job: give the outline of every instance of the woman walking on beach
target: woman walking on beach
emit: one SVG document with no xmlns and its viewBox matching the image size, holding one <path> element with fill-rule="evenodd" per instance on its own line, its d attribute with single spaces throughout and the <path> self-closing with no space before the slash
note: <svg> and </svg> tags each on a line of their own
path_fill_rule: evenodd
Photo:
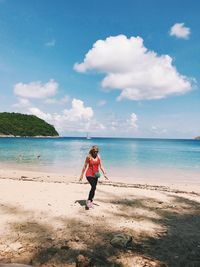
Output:
<svg viewBox="0 0 200 267">
<path fill-rule="evenodd" d="M 108 181 L 108 177 L 107 177 L 102 164 L 101 161 L 100 157 L 98 154 L 99 150 L 98 146 L 92 146 L 92 147 L 89 152 L 89 153 L 86 158 L 85 161 L 80 178 L 79 180 L 82 181 L 86 169 L 87 167 L 86 176 L 86 177 L 91 186 L 91 189 L 89 193 L 88 200 L 86 201 L 86 205 L 88 208 L 92 208 L 93 206 L 93 200 L 95 193 L 96 188 L 98 180 L 99 176 L 100 178 L 99 168 L 99 166 L 106 180 L 107 179 Z"/>
</svg>

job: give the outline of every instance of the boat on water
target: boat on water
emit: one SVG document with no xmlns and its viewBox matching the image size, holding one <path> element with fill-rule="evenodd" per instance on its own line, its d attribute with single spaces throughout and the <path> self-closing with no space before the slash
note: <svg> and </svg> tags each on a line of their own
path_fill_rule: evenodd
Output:
<svg viewBox="0 0 200 267">
<path fill-rule="evenodd" d="M 86 139 L 88 140 L 92 139 L 91 138 L 87 132 L 87 134 Z"/>
</svg>

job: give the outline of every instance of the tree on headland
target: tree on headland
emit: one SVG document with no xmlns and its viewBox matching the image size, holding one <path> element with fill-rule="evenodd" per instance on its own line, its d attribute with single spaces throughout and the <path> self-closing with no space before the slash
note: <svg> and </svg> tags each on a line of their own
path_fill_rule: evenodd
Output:
<svg viewBox="0 0 200 267">
<path fill-rule="evenodd" d="M 59 136 L 58 132 L 56 131 L 54 127 L 43 120 L 34 115 L 30 115 L 18 113 L 14 113 L 2 112 L 4 113 L 0 113 L 0 135 L 11 136 L 26 136 L 30 137 L 39 136 Z"/>
</svg>

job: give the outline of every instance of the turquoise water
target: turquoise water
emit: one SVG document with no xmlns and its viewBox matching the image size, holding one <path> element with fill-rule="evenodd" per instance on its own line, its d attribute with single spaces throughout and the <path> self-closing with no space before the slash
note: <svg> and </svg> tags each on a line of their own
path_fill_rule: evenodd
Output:
<svg viewBox="0 0 200 267">
<path fill-rule="evenodd" d="M 136 169 L 145 169 L 147 170 L 151 168 L 158 169 L 168 169 L 191 170 L 200 171 L 200 141 L 194 140 L 181 140 L 147 139 L 131 139 L 109 138 L 93 138 L 89 140 L 82 138 L 0 138 L 0 163 L 13 164 L 22 167 L 28 167 L 39 170 L 43 169 L 48 171 L 55 170 L 59 171 L 74 170 L 78 172 L 82 167 L 86 155 L 87 155 L 89 148 L 93 145 L 98 145 L 100 149 L 100 154 L 103 160 L 105 167 L 115 169 L 122 173 L 126 170 L 130 171 Z"/>
</svg>

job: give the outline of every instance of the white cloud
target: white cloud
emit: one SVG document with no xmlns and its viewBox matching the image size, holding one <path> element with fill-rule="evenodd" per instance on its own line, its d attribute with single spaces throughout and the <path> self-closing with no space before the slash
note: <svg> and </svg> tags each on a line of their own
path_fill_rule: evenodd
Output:
<svg viewBox="0 0 200 267">
<path fill-rule="evenodd" d="M 157 126 L 152 126 L 151 129 L 152 131 L 156 131 L 157 130 Z"/>
<path fill-rule="evenodd" d="M 127 121 L 130 128 L 135 129 L 139 128 L 138 127 L 137 123 L 138 119 L 136 114 L 134 113 L 133 112 L 130 116 L 130 117 Z"/>
<path fill-rule="evenodd" d="M 24 98 L 29 98 L 42 99 L 54 96 L 56 94 L 58 87 L 58 83 L 53 80 L 51 80 L 45 84 L 43 84 L 39 81 L 35 82 L 31 82 L 27 84 L 22 83 L 18 83 L 14 85 L 14 93 L 18 96 Z"/>
<path fill-rule="evenodd" d="M 164 128 L 159 127 L 155 126 L 153 126 L 152 125 L 151 130 L 154 134 L 159 135 L 166 134 L 167 132 L 168 131 Z"/>
<path fill-rule="evenodd" d="M 27 99 L 22 98 L 18 98 L 18 103 L 14 104 L 13 107 L 17 108 L 21 108 L 19 109 L 24 108 L 25 108 L 31 105 L 30 101 Z"/>
<path fill-rule="evenodd" d="M 53 39 L 45 43 L 45 46 L 50 47 L 51 47 L 55 46 L 56 42 L 55 39 Z"/>
<path fill-rule="evenodd" d="M 43 112 L 43 111 L 36 107 L 32 107 L 27 110 L 27 113 L 35 115 L 51 124 L 55 126 L 56 130 L 62 135 L 62 134 L 66 134 L 69 132 L 82 132 L 84 133 L 88 131 L 92 133 L 93 132 L 95 132 L 99 130 L 104 130 L 105 128 L 103 124 L 96 121 L 93 117 L 94 117 L 94 113 L 92 108 L 90 107 L 85 107 L 84 102 L 80 100 L 76 99 L 72 99 L 72 105 L 71 109 L 66 109 L 61 113 L 54 113 L 52 114 Z"/>
<path fill-rule="evenodd" d="M 69 100 L 70 99 L 69 96 L 65 95 L 63 98 L 59 99 L 53 98 L 49 98 L 45 100 L 45 103 L 48 104 L 66 104 Z"/>
<path fill-rule="evenodd" d="M 53 121 L 53 117 L 50 113 L 46 113 L 42 111 L 38 108 L 34 107 L 30 107 L 32 108 L 29 108 L 29 113 L 30 113 L 46 121 L 51 123 Z"/>
<path fill-rule="evenodd" d="M 72 121 L 83 120 L 90 120 L 93 116 L 93 111 L 91 107 L 84 107 L 84 102 L 80 100 L 76 99 L 73 99 L 72 102 L 72 108 L 70 109 L 66 109 L 63 111 L 64 115 L 68 118 L 68 120 Z"/>
<path fill-rule="evenodd" d="M 170 35 L 172 36 L 176 36 L 177 38 L 188 39 L 191 31 L 190 32 L 190 28 L 184 26 L 184 23 L 177 23 L 173 25 L 170 30 Z"/>
<path fill-rule="evenodd" d="M 143 39 L 140 37 L 132 37 L 129 39 L 124 35 L 121 35 L 113 37 L 109 37 L 105 40 L 99 40 L 94 44 L 92 49 L 86 54 L 83 63 L 73 65 L 76 71 L 84 73 L 90 70 L 95 70 L 101 73 L 105 73 L 106 75 L 102 82 L 102 87 L 108 90 L 118 89 L 122 92 L 118 98 L 118 100 L 125 98 L 133 100 L 154 99 L 160 99 L 172 95 L 185 93 L 191 90 L 192 87 L 190 79 L 180 74 L 172 64 L 172 58 L 167 55 L 158 55 L 154 52 L 147 49 L 143 44 Z"/>
<path fill-rule="evenodd" d="M 110 124 L 111 131 L 112 130 L 114 131 L 118 129 L 119 125 L 118 121 L 111 121 Z"/>
<path fill-rule="evenodd" d="M 93 119 L 89 121 L 87 125 L 85 125 L 84 129 L 90 132 L 91 133 L 104 131 L 106 128 L 106 127 L 103 123 L 99 122 L 95 119 Z"/>
<path fill-rule="evenodd" d="M 114 135 L 115 136 L 131 135 L 138 130 L 138 124 L 137 126 L 138 118 L 135 113 L 130 114 L 128 118 L 121 118 L 113 116 L 104 118 L 106 119 L 102 122 L 95 118 L 93 109 L 90 107 L 86 107 L 83 101 L 78 99 L 73 99 L 71 108 L 63 110 L 61 113 L 53 113 L 45 112 L 40 109 L 36 107 L 29 107 L 25 113 L 32 114 L 42 119 L 55 126 L 56 130 L 58 131 L 60 135 L 68 135 L 71 133 L 81 133 L 84 137 L 87 132 L 92 136 L 93 134 L 103 136 L 107 135 L 110 136 Z"/>
<path fill-rule="evenodd" d="M 113 114 L 105 116 L 104 120 L 103 122 L 106 130 L 107 130 L 106 134 L 112 136 L 132 136 L 132 134 L 138 132 L 137 130 L 139 129 L 137 122 L 138 122 L 138 116 L 134 113 L 132 113 L 127 116 L 124 116 L 124 114 L 119 115 Z"/>
</svg>

